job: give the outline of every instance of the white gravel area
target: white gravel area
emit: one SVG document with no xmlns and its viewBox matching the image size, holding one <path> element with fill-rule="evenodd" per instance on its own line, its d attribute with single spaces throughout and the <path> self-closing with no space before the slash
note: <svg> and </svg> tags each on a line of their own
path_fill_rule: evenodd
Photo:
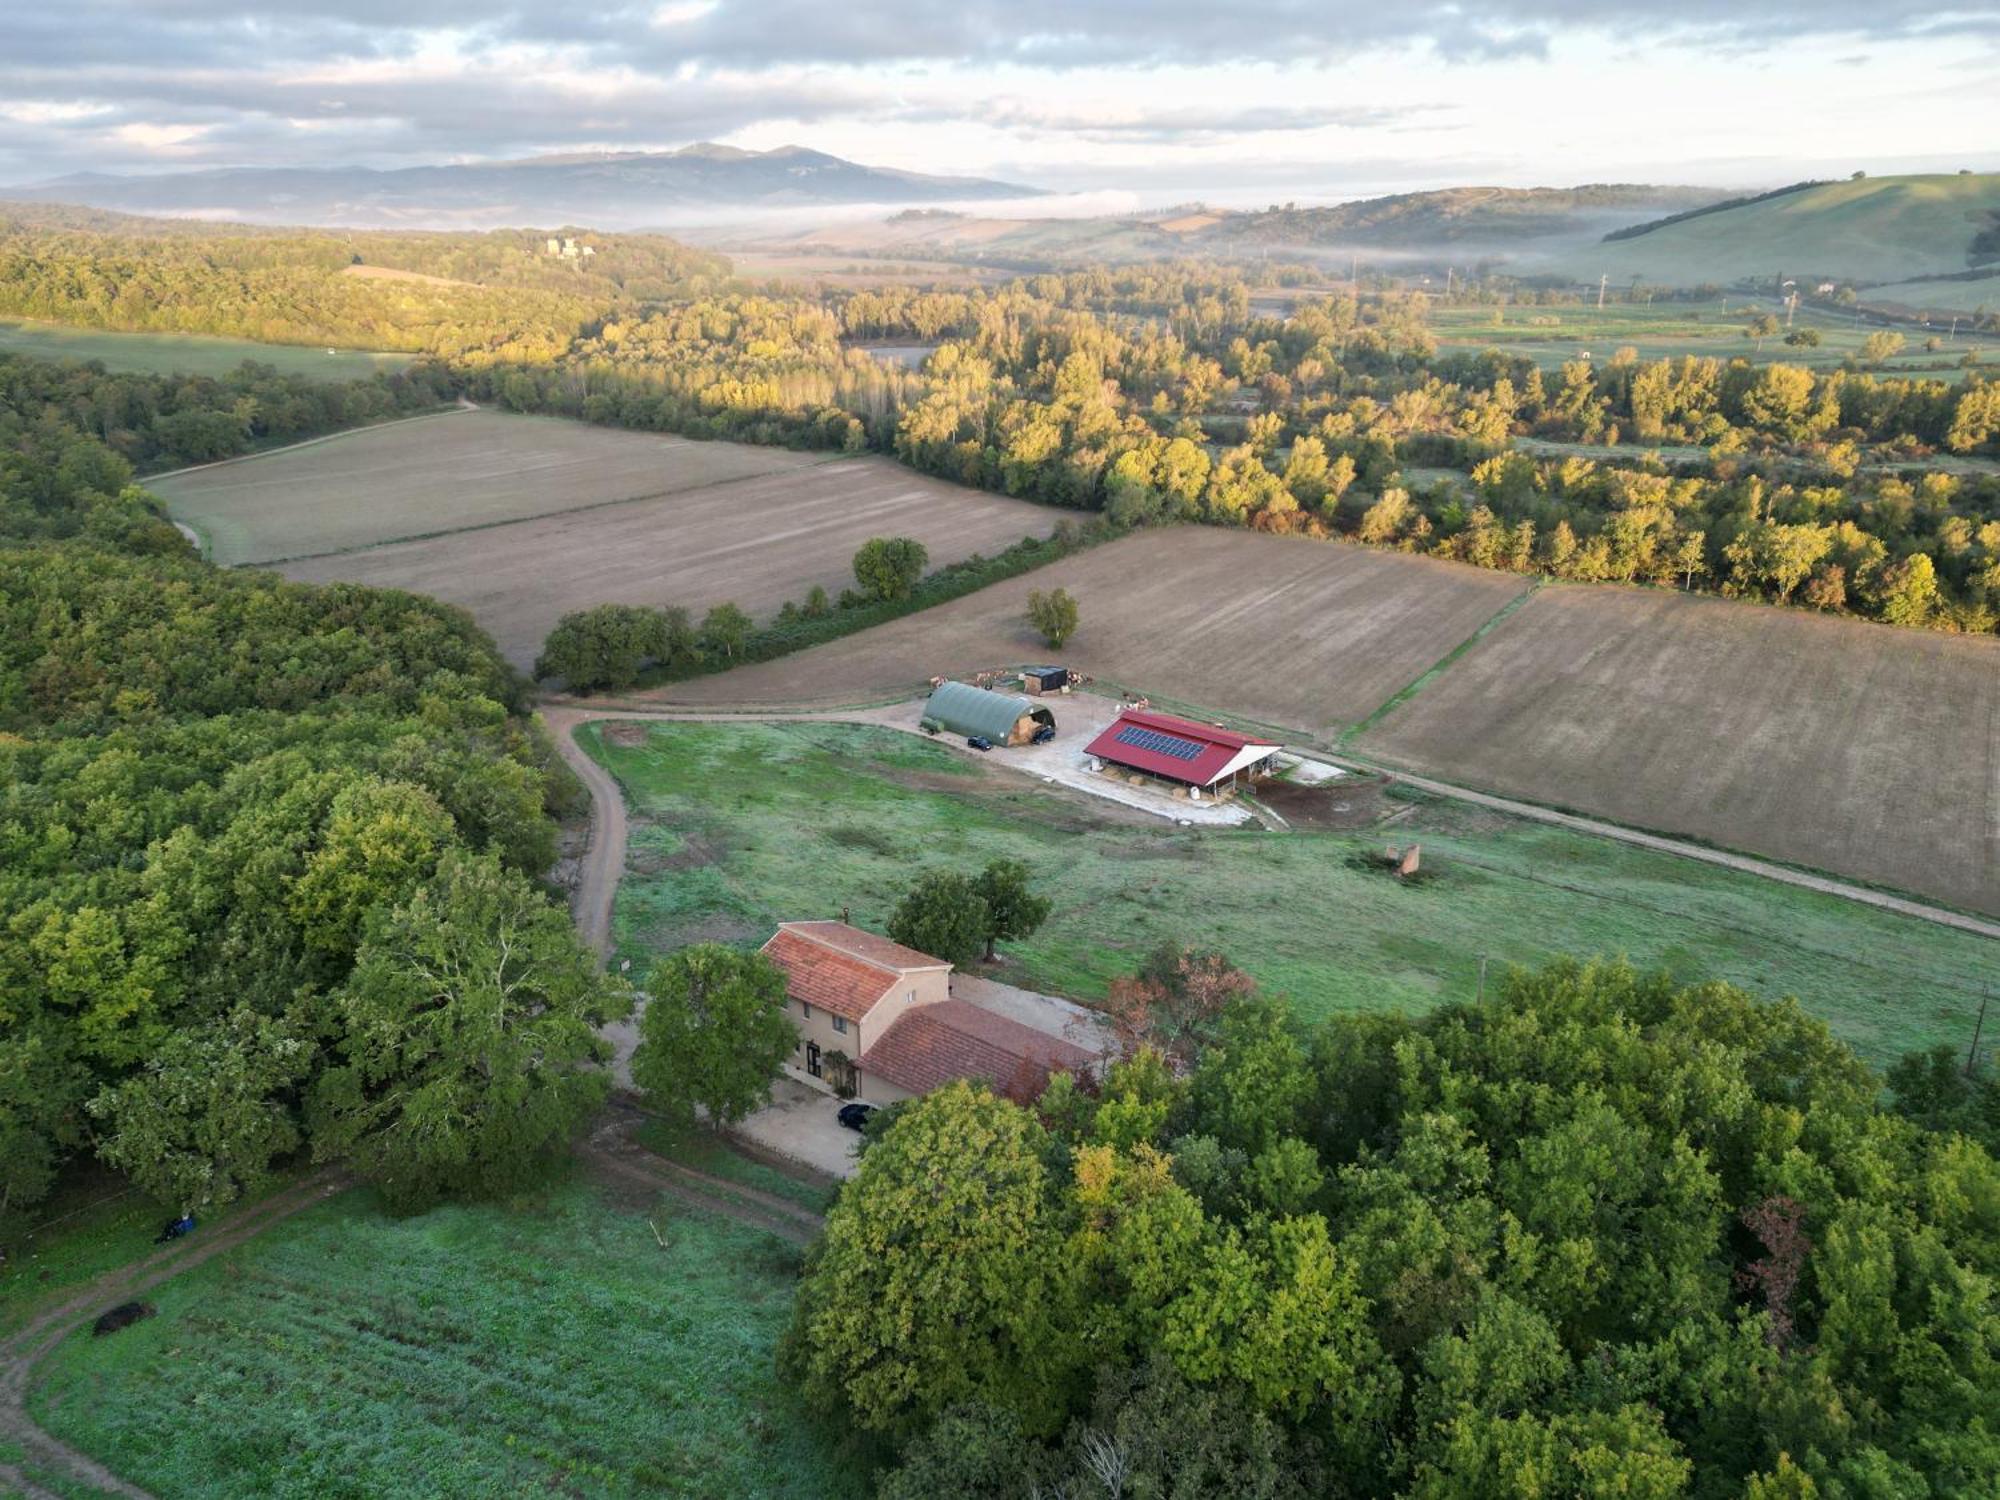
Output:
<svg viewBox="0 0 2000 1500">
<path fill-rule="evenodd" d="M 1136 784 L 1090 769 L 1083 749 L 1117 718 L 1123 704 L 1097 694 L 1074 692 L 1048 695 L 1030 701 L 1049 708 L 1056 719 L 1057 737 L 1042 745 L 998 746 L 987 752 L 973 751 L 959 735 L 937 735 L 934 741 L 967 755 L 991 759 L 1012 769 L 1172 821 L 1211 826 L 1237 826 L 1253 821 L 1253 812 L 1230 801 L 1195 801 L 1156 790 L 1152 784 Z M 907 703 L 860 711 L 844 717 L 915 731 L 926 701 L 920 698 Z"/>
<path fill-rule="evenodd" d="M 1346 770 L 1328 763 L 1287 753 L 1283 753 L 1274 758 L 1281 771 L 1289 771 L 1288 779 L 1297 784 L 1307 786 L 1317 786 L 1349 775 Z"/>
<path fill-rule="evenodd" d="M 1044 994 L 969 973 L 955 971 L 951 980 L 951 994 L 957 998 L 1068 1042 L 1102 1057 L 1115 1050 L 1115 1038 L 1098 1013 L 1066 998 Z"/>
</svg>

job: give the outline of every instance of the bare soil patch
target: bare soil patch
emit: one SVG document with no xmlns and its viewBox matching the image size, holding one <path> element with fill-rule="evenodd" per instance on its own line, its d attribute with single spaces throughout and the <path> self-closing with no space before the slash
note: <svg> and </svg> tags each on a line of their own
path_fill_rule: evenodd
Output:
<svg viewBox="0 0 2000 1500">
<path fill-rule="evenodd" d="M 1399 706 L 1361 741 L 1362 747 L 1396 763 L 1474 785 L 1897 887 L 1989 914 L 2000 914 L 2000 640 L 1946 636 L 1674 593 L 1603 587 L 1543 589 L 1424 690 Z"/>
<path fill-rule="evenodd" d="M 910 536 L 927 546 L 933 566 L 1001 550 L 1029 535 L 1047 535 L 1060 517 L 1050 509 L 930 479 L 878 457 L 802 464 L 799 454 L 780 453 L 778 470 L 726 476 L 636 500 L 299 561 L 283 568 L 288 576 L 308 581 L 350 581 L 423 593 L 467 607 L 515 665 L 530 667 L 550 629 L 564 613 L 604 603 L 683 606 L 696 614 L 729 600 L 763 620 L 818 585 L 832 594 L 852 585 L 851 556 L 871 536 Z M 725 444 L 701 444 L 756 458 L 778 451 Z"/>
<path fill-rule="evenodd" d="M 1265 782 L 1257 788 L 1257 797 L 1294 828 L 1350 830 L 1368 827 L 1378 821 L 1384 814 L 1384 783 L 1380 777 L 1348 776 L 1320 786 L 1307 786 L 1280 781 Z"/>
<path fill-rule="evenodd" d="M 1061 560 L 1034 573 L 847 639 L 779 660 L 657 690 L 657 700 L 692 704 L 846 704 L 922 691 L 931 675 L 957 676 L 1054 657 L 1087 674 L 1149 694 L 1162 704 L 1193 704 L 1321 736 L 1359 721 L 1466 639 L 1528 585 L 1520 578 L 1446 562 L 1337 544 L 1186 526 L 1142 533 Z M 1026 622 L 1027 594 L 1061 585 L 1079 599 L 1081 627 L 1063 651 L 1053 654 Z"/>
<path fill-rule="evenodd" d="M 730 480 L 798 470 L 820 457 L 779 449 L 601 428 L 567 420 L 476 410 L 385 424 L 152 480 L 147 486 L 166 500 L 175 518 L 195 525 L 210 541 L 214 561 L 228 565 L 300 558 L 647 497 L 677 494 Z"/>
</svg>

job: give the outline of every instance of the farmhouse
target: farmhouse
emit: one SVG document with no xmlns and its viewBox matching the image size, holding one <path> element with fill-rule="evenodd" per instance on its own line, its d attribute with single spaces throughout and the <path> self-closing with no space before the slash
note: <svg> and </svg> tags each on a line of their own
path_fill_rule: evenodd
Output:
<svg viewBox="0 0 2000 1500">
<path fill-rule="evenodd" d="M 1056 724 L 1052 710 L 1031 703 L 1024 697 L 996 692 L 964 683 L 947 681 L 935 689 L 927 703 L 921 720 L 925 726 L 958 735 L 983 737 L 995 744 L 1024 744 L 1030 742 L 1041 727 L 1053 730 Z"/>
<path fill-rule="evenodd" d="M 1127 709 L 1086 748 L 1086 755 L 1097 762 L 1183 788 L 1194 796 L 1226 796 L 1241 783 L 1269 774 L 1272 758 L 1282 747 L 1215 727 L 1148 710 Z"/>
<path fill-rule="evenodd" d="M 954 1079 L 982 1079 L 1002 1089 L 1021 1075 L 1085 1069 L 1095 1058 L 1082 1048 L 951 995 L 951 964 L 840 921 L 784 922 L 762 950 L 786 973 L 789 1010 L 800 1037 L 794 1054 L 803 1070 L 838 1091 L 879 1104 L 917 1096 Z"/>
</svg>

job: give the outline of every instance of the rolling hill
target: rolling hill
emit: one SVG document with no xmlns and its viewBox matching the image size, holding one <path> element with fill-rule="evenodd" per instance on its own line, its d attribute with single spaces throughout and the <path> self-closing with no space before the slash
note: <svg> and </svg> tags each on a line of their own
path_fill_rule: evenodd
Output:
<svg viewBox="0 0 2000 1500">
<path fill-rule="evenodd" d="M 792 145 L 760 153 L 706 143 L 670 152 L 607 152 L 385 170 L 277 168 L 207 170 L 146 176 L 80 174 L 0 192 L 0 196 L 142 213 L 243 219 L 266 223 L 358 227 L 485 227 L 587 223 L 616 230 L 660 222 L 662 214 L 700 210 L 796 208 L 862 204 L 900 204 L 1028 197 L 1039 189 L 983 179 L 927 175 L 869 166 Z"/>
<path fill-rule="evenodd" d="M 1598 244 L 1539 258 L 1535 268 L 1592 281 L 1607 273 L 1615 284 L 1635 278 L 1651 283 L 1680 286 L 1776 281 L 1780 276 L 1837 280 L 1865 288 L 1898 282 L 1905 297 L 1922 297 L 1923 278 L 1955 277 L 1989 264 L 2000 273 L 2000 172 L 1862 178 L 1810 186 L 1679 219 Z M 1951 296 L 1962 298 L 1968 282 L 1956 282 Z M 2000 281 L 1994 281 L 1992 300 L 2000 301 Z"/>
<path fill-rule="evenodd" d="M 764 251 L 975 260 L 1017 266 L 1139 261 L 1195 256 L 1229 259 L 1272 258 L 1345 263 L 1353 254 L 1375 263 L 1455 265 L 1576 249 L 1595 243 L 1605 232 L 1647 217 L 1686 210 L 1721 199 L 1722 191 L 1697 187 L 1623 184 L 1556 188 L 1470 187 L 1402 194 L 1328 206 L 1232 211 L 1193 205 L 1144 214 L 1074 218 L 1004 219 L 913 210 L 886 220 L 774 233 L 762 229 L 714 239 L 719 246 Z"/>
</svg>

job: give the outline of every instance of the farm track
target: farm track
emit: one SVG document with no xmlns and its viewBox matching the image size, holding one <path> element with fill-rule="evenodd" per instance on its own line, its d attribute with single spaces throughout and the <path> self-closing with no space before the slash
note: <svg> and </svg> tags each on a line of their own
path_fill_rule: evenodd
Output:
<svg viewBox="0 0 2000 1500">
<path fill-rule="evenodd" d="M 324 1169 L 246 1210 L 193 1242 L 170 1245 L 133 1264 L 110 1270 L 38 1314 L 0 1344 L 0 1437 L 23 1448 L 25 1466 L 0 1462 L 0 1480 L 34 1500 L 74 1500 L 74 1490 L 59 1493 L 36 1482 L 32 1475 L 42 1471 L 70 1486 L 85 1485 L 103 1494 L 151 1500 L 150 1494 L 83 1453 L 64 1444 L 34 1424 L 25 1402 L 34 1367 L 81 1323 L 229 1250 L 350 1185 L 348 1177 L 337 1169 Z"/>
<path fill-rule="evenodd" d="M 82 1323 L 230 1250 L 351 1185 L 344 1172 L 326 1168 L 259 1204 L 193 1243 L 169 1246 L 137 1262 L 108 1272 L 38 1314 L 0 1344 L 0 1439 L 19 1445 L 26 1455 L 21 1463 L 0 1462 L 0 1483 L 34 1500 L 74 1500 L 74 1492 L 52 1491 L 34 1477 L 38 1474 L 130 1500 L 153 1500 L 150 1493 L 38 1427 L 27 1410 L 27 1393 L 36 1366 Z M 631 1136 L 641 1116 L 636 1109 L 615 1103 L 576 1154 L 586 1165 L 631 1186 L 664 1192 L 696 1208 L 766 1231 L 802 1248 L 818 1237 L 823 1217 L 781 1196 L 674 1162 L 642 1147 Z"/>
<path fill-rule="evenodd" d="M 613 1103 L 603 1121 L 577 1150 L 584 1161 L 632 1185 L 658 1189 L 701 1209 L 774 1234 L 802 1247 L 813 1242 L 823 1225 L 823 1217 L 785 1198 L 755 1187 L 730 1181 L 667 1159 L 638 1144 L 631 1134 L 641 1118 L 636 1110 Z"/>
</svg>

